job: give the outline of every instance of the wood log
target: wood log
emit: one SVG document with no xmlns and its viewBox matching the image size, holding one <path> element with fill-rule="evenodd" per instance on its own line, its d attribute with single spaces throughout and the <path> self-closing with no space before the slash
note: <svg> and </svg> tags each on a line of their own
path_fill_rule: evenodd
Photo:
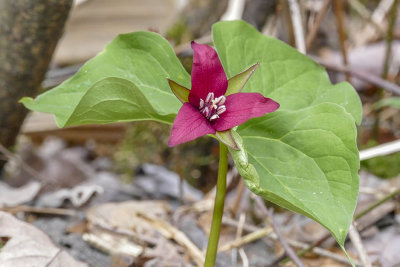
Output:
<svg viewBox="0 0 400 267">
<path fill-rule="evenodd" d="M 24 96 L 35 96 L 45 75 L 50 61 L 58 40 L 60 38 L 72 4 L 72 0 L 2 0 L 0 3 L 0 143 L 7 148 L 11 148 L 14 144 L 21 125 L 26 115 L 28 110 L 20 104 L 18 104 L 18 100 Z M 0 161 L 0 162 L 0 171 L 5 163 Z"/>
</svg>

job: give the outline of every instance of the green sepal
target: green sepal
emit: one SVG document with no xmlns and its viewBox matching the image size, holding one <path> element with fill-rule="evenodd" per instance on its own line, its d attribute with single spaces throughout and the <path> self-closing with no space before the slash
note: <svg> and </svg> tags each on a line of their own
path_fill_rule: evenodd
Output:
<svg viewBox="0 0 400 267">
<path fill-rule="evenodd" d="M 252 66 L 246 70 L 232 77 L 228 80 L 228 87 L 225 96 L 240 92 L 243 88 L 251 76 L 259 65 L 259 63 L 257 63 Z"/>
<path fill-rule="evenodd" d="M 186 103 L 189 102 L 188 98 L 189 96 L 190 90 L 187 88 L 177 83 L 172 80 L 168 79 L 168 82 L 171 89 L 174 94 L 182 103 Z"/>
<path fill-rule="evenodd" d="M 230 130 L 222 131 L 217 131 L 215 135 L 219 141 L 220 141 L 226 145 L 230 148 L 237 150 L 239 149 L 239 147 L 237 141 L 236 142 L 233 132 L 235 131 L 232 129 L 228 129 Z"/>
</svg>

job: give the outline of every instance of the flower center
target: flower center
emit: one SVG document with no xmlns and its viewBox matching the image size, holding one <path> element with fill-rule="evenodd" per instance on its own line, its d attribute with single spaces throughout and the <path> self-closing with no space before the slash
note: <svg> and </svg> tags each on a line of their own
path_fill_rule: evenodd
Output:
<svg viewBox="0 0 400 267">
<path fill-rule="evenodd" d="M 226 108 L 224 104 L 227 98 L 223 95 L 219 97 L 215 98 L 214 97 L 214 93 L 210 92 L 207 96 L 205 102 L 204 100 L 200 98 L 199 110 L 203 115 L 205 117 L 210 121 L 217 119 L 220 115 L 226 111 Z"/>
</svg>

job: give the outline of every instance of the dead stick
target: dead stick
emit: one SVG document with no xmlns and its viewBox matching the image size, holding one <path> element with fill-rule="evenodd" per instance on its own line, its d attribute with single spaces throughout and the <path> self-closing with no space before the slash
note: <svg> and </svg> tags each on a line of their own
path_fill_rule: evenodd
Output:
<svg viewBox="0 0 400 267">
<path fill-rule="evenodd" d="M 21 206 L 14 207 L 8 208 L 0 208 L 0 211 L 9 212 L 9 213 L 26 212 L 32 213 L 47 214 L 51 214 L 65 216 L 76 216 L 77 212 L 75 210 L 56 208 L 44 208 L 28 206 L 23 205 Z"/>
<path fill-rule="evenodd" d="M 245 185 L 244 181 L 240 176 L 239 179 L 239 183 L 237 187 L 237 191 L 231 209 L 233 218 L 234 217 L 236 217 L 236 214 L 239 209 L 241 201 L 243 197 L 243 194 L 245 189 Z"/>
<path fill-rule="evenodd" d="M 358 220 L 382 204 L 391 199 L 395 196 L 400 193 L 400 187 L 399 187 L 391 193 L 372 204 L 365 209 L 354 216 L 353 220 L 356 221 Z M 312 249 L 319 245 L 323 242 L 332 237 L 331 236 L 330 234 L 327 234 L 297 254 L 302 255 L 303 255 L 308 252 L 314 250 Z M 365 229 L 369 227 L 370 226 L 366 226 L 364 229 L 360 229 L 359 231 L 363 231 Z"/>
<path fill-rule="evenodd" d="M 319 247 L 314 247 L 310 249 L 311 252 L 317 255 L 325 257 L 330 258 L 336 261 L 347 265 L 351 265 L 348 260 L 347 258 L 329 251 L 325 249 L 323 249 Z M 287 239 L 287 241 L 291 246 L 302 249 L 306 249 L 310 246 L 309 245 L 305 243 L 290 239 Z M 238 222 L 228 217 L 223 217 L 223 224 L 226 225 L 234 227 L 238 227 Z M 247 232 L 254 232 L 259 230 L 261 229 L 257 227 L 252 225 L 247 224 L 243 226 L 243 230 Z M 265 237 L 275 240 L 277 240 L 277 235 L 273 232 Z M 361 266 L 361 262 L 355 261 L 356 266 Z"/>
<path fill-rule="evenodd" d="M 397 7 L 398 0 L 394 0 L 392 6 L 390 10 L 389 24 L 386 38 L 387 46 L 385 56 L 384 67 L 382 73 L 382 78 L 386 79 L 388 78 L 389 70 L 389 62 L 391 57 L 393 36 L 394 32 L 394 27 L 396 19 Z"/>
<path fill-rule="evenodd" d="M 377 22 L 372 19 L 372 15 L 368 9 L 358 0 L 348 0 L 348 2 L 352 9 L 356 11 L 363 19 L 367 20 L 367 22 L 371 24 L 379 34 L 384 35 L 384 33 L 381 26 Z"/>
<path fill-rule="evenodd" d="M 380 199 L 374 203 L 369 206 L 365 209 L 354 216 L 354 220 L 356 221 L 358 220 L 382 204 L 396 196 L 396 195 L 400 193 L 400 187 L 398 188 L 388 195 Z"/>
<path fill-rule="evenodd" d="M 362 243 L 362 241 L 358 231 L 357 231 L 355 225 L 354 227 L 354 222 L 350 225 L 349 230 L 349 237 L 351 241 L 356 249 L 359 255 L 364 267 L 372 267 L 371 261 L 370 261 L 364 246 Z"/>
<path fill-rule="evenodd" d="M 220 247 L 218 251 L 222 252 L 227 251 L 231 249 L 240 247 L 244 245 L 252 242 L 270 234 L 274 231 L 273 230 L 272 228 L 268 226 L 269 227 L 262 228 L 248 234 L 244 236 L 239 239 L 237 239 Z"/>
<path fill-rule="evenodd" d="M 302 22 L 299 5 L 297 0 L 287 0 L 289 5 L 293 27 L 296 46 L 296 47 L 299 51 L 300 52 L 304 54 L 306 53 L 306 47 L 304 37 L 304 32 Z"/>
<path fill-rule="evenodd" d="M 286 240 L 281 233 L 273 217 L 273 213 L 272 209 L 267 209 L 263 200 L 259 197 L 255 197 L 255 202 L 259 209 L 268 216 L 270 223 L 276 234 L 286 253 L 291 259 L 296 266 L 301 267 L 305 267 L 305 266 L 301 261 L 293 250 L 288 244 Z"/>
<path fill-rule="evenodd" d="M 204 257 L 202 253 L 198 247 L 182 232 L 167 222 L 146 214 L 144 213 L 137 213 L 138 215 L 146 220 L 165 237 L 174 240 L 183 247 L 187 249 L 188 253 L 190 256 L 198 266 L 203 266 L 204 262 Z"/>
<path fill-rule="evenodd" d="M 307 35 L 306 40 L 306 47 L 307 51 L 309 50 L 316 36 L 321 23 L 323 19 L 329 8 L 329 7 L 331 0 L 325 0 L 316 18 L 315 22 L 312 27 L 310 31 Z"/>
<path fill-rule="evenodd" d="M 328 69 L 333 70 L 339 72 L 347 73 L 353 76 L 363 80 L 376 86 L 379 87 L 383 88 L 388 91 L 391 92 L 396 95 L 400 95 L 400 86 L 383 79 L 378 76 L 365 72 L 357 70 L 355 70 L 347 66 L 343 66 L 326 62 L 320 58 L 314 58 L 319 64 L 327 68 Z"/>
<path fill-rule="evenodd" d="M 340 46 L 342 54 L 343 59 L 343 63 L 346 67 L 348 65 L 347 52 L 346 42 L 347 38 L 344 25 L 344 7 L 343 0 L 333 0 L 334 13 L 336 18 L 338 34 L 340 42 Z M 347 73 L 346 77 L 346 81 L 350 81 L 350 77 Z"/>
</svg>

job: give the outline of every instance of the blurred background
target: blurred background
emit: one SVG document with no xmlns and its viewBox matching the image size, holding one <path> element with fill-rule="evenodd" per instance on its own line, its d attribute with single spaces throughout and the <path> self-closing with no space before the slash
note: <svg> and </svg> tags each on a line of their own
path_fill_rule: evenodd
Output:
<svg viewBox="0 0 400 267">
<path fill-rule="evenodd" d="M 190 72 L 192 61 L 191 40 L 211 45 L 211 27 L 216 21 L 242 19 L 248 22 L 264 34 L 281 40 L 309 56 L 326 68 L 333 84 L 348 80 L 359 93 L 363 106 L 363 120 L 358 129 L 358 145 L 361 152 L 361 181 L 359 211 L 386 196 L 391 197 L 364 222 L 363 241 L 371 261 L 382 266 L 400 266 L 399 201 L 393 198 L 400 187 L 400 7 L 399 0 L 113 0 L 0 0 L 0 209 L 18 216 L 46 232 L 56 244 L 82 263 L 97 266 L 188 266 L 189 261 L 182 256 L 182 248 L 165 240 L 164 246 L 152 245 L 153 253 L 133 255 L 122 250 L 116 252 L 99 240 L 100 233 L 92 229 L 109 210 L 121 210 L 114 215 L 117 222 L 107 222 L 112 229 L 119 227 L 125 211 L 144 208 L 135 206 L 95 208 L 97 204 L 133 200 L 165 200 L 173 208 L 166 208 L 158 202 L 144 205 L 159 205 L 161 217 L 165 219 L 183 203 L 206 203 L 216 182 L 218 163 L 218 143 L 208 138 L 202 138 L 175 148 L 167 148 L 170 127 L 153 122 L 121 123 L 72 127 L 59 130 L 52 115 L 28 111 L 17 101 L 24 96 L 34 97 L 68 79 L 88 60 L 97 54 L 120 33 L 146 30 L 160 33 L 170 42 L 185 68 Z M 323 229 L 300 216 L 282 211 L 275 218 L 285 225 L 284 232 L 300 242 L 311 243 L 317 241 L 326 234 Z M 202 249 L 206 243 L 205 229 L 209 218 L 196 212 L 175 225 L 187 235 Z M 248 199 L 249 193 L 242 188 L 238 174 L 232 169 L 230 186 L 233 218 L 242 212 L 257 218 Z M 280 266 L 277 258 L 283 250 L 272 242 L 264 242 L 245 249 L 260 262 L 253 261 L 249 266 Z M 306 258 L 308 266 L 347 266 L 344 262 L 313 255 Z M 244 258 L 234 257 L 221 255 L 219 266 L 243 266 Z M 175 265 L 162 265 L 167 259 L 159 252 L 171 248 Z M 340 249 L 332 247 L 333 242 L 324 245 L 339 255 Z M 114 242 L 120 243 L 120 232 L 110 237 Z M 0 232 L 0 248 L 7 243 Z M 350 252 L 357 256 L 358 250 L 350 246 Z M 160 265 L 146 265 L 150 259 Z M 201 225 L 194 229 L 189 229 L 188 225 Z M 379 244 L 386 247 L 382 253 Z"/>
</svg>

